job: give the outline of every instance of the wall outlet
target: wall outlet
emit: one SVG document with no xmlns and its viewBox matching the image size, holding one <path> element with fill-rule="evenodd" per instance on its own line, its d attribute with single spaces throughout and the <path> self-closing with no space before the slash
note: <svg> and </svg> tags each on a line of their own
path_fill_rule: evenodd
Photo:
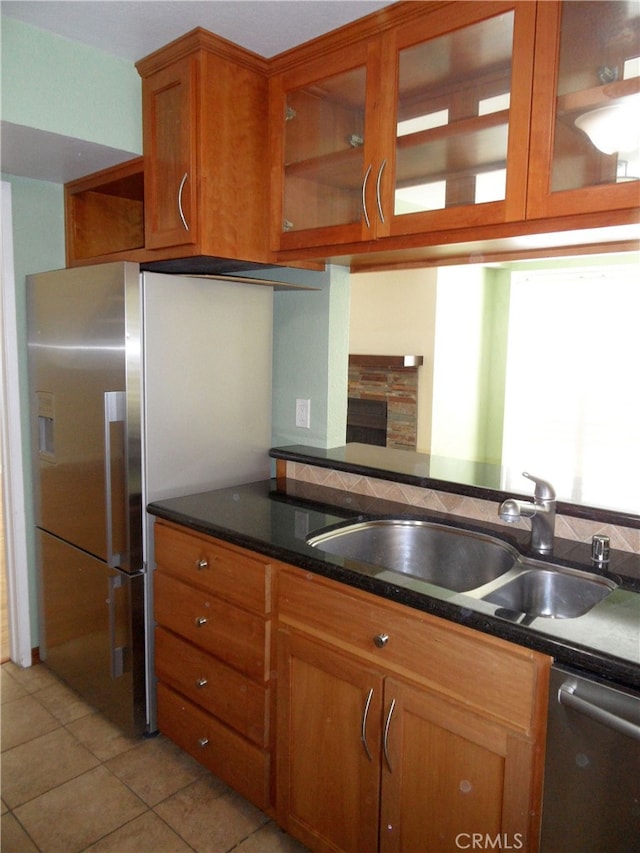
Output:
<svg viewBox="0 0 640 853">
<path fill-rule="evenodd" d="M 302 399 L 298 398 L 296 401 L 296 410 L 295 423 L 296 427 L 306 428 L 310 428 L 310 399 Z"/>
</svg>

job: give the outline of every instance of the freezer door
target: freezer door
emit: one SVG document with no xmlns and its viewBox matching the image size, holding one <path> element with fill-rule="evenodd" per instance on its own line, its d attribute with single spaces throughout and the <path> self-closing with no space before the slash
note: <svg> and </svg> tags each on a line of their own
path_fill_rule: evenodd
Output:
<svg viewBox="0 0 640 853">
<path fill-rule="evenodd" d="M 129 543 L 131 536 L 130 508 L 135 506 L 140 486 L 139 440 L 131 442 L 131 435 L 139 435 L 139 395 L 136 391 L 136 372 L 127 362 L 140 346 L 135 334 L 139 324 L 139 275 L 137 265 L 117 263 L 34 275 L 27 278 L 29 360 L 32 426 L 35 512 L 37 525 L 112 565 L 135 571 L 141 566 L 131 563 Z M 130 396 L 128 385 L 132 380 L 134 387 Z"/>
<path fill-rule="evenodd" d="M 131 734 L 141 734 L 146 728 L 145 668 L 144 657 L 144 574 L 131 575 L 111 569 L 103 563 L 49 534 L 39 531 L 37 540 L 41 599 L 40 656 L 58 676 L 123 730 Z"/>
</svg>

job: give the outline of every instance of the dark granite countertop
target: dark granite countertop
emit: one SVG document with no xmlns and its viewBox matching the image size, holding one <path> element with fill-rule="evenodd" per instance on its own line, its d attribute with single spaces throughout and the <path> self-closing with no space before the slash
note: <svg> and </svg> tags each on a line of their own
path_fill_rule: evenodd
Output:
<svg viewBox="0 0 640 853">
<path fill-rule="evenodd" d="M 429 519 L 485 532 L 502 538 L 526 555 L 526 530 L 505 535 L 505 527 L 468 522 L 458 517 L 290 480 L 285 492 L 278 491 L 275 480 L 260 482 L 153 502 L 148 509 L 151 514 L 394 601 L 553 656 L 558 662 L 631 687 L 640 687 L 640 556 L 613 550 L 608 572 L 623 579 L 620 587 L 584 616 L 573 619 L 534 618 L 528 625 L 496 616 L 497 606 L 394 573 L 362 565 L 357 571 L 352 562 L 325 553 L 307 544 L 306 538 L 309 533 L 346 520 L 375 517 L 401 517 Z M 556 540 L 553 562 L 589 570 L 590 546 Z"/>
</svg>

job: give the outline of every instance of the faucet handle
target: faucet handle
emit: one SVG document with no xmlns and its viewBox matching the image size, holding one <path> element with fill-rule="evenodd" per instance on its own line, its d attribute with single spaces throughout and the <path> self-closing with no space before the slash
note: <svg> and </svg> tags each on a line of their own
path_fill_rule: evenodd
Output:
<svg viewBox="0 0 640 853">
<path fill-rule="evenodd" d="M 543 501 L 553 501 L 556 497 L 555 491 L 552 485 L 547 481 L 523 471 L 523 476 L 535 483 L 534 498 Z"/>
</svg>

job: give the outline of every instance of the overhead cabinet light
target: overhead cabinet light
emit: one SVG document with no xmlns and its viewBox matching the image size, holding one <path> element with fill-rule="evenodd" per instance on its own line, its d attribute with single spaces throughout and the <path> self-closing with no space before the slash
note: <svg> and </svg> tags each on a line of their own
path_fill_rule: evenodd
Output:
<svg viewBox="0 0 640 853">
<path fill-rule="evenodd" d="M 613 104 L 590 111 L 579 116 L 575 120 L 575 125 L 587 135 L 595 147 L 604 153 L 609 155 L 619 152 L 628 152 L 637 151 L 640 147 L 640 99 L 635 97 L 626 100 L 622 103 Z"/>
</svg>

